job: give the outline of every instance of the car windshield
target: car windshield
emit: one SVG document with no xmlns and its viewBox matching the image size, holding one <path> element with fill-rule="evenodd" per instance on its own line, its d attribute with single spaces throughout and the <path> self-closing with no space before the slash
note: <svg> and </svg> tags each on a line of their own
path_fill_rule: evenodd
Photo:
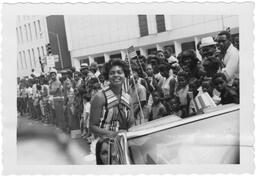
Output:
<svg viewBox="0 0 256 177">
<path fill-rule="evenodd" d="M 239 154 L 239 110 L 234 110 L 232 111 L 220 114 L 208 118 L 190 122 L 141 136 L 137 137 L 128 138 L 128 149 L 131 163 L 136 164 L 179 164 L 184 163 L 193 164 L 204 163 L 208 164 L 231 163 L 238 163 L 239 159 L 237 154 Z"/>
</svg>

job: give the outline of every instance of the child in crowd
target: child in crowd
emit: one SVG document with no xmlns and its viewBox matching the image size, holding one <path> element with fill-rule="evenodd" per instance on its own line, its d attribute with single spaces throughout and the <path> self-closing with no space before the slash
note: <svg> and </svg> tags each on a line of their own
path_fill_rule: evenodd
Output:
<svg viewBox="0 0 256 177">
<path fill-rule="evenodd" d="M 212 98 L 213 96 L 213 89 L 211 79 L 207 79 L 203 80 L 201 85 L 202 89 L 202 92 L 207 92 Z"/>
<path fill-rule="evenodd" d="M 83 97 L 83 109 L 82 118 L 80 122 L 81 135 L 84 138 L 88 138 L 90 136 L 89 133 L 89 124 L 90 108 L 90 104 L 91 96 L 88 94 L 84 94 Z"/>
<path fill-rule="evenodd" d="M 193 77 L 189 79 L 189 93 L 190 91 L 193 95 L 193 98 L 197 96 L 198 92 L 198 89 L 200 85 L 198 79 L 194 77 Z"/>
<path fill-rule="evenodd" d="M 175 87 L 175 94 L 178 98 L 179 96 L 181 111 L 182 109 L 182 117 L 186 117 L 188 114 L 188 97 L 189 87 L 188 80 L 188 76 L 187 72 L 183 71 L 180 71 L 177 75 L 177 79 L 178 81 Z"/>
<path fill-rule="evenodd" d="M 153 102 L 149 118 L 149 121 L 151 121 L 162 117 L 166 115 L 167 113 L 165 106 L 162 104 L 160 100 L 163 96 L 162 92 L 160 90 L 156 90 L 152 92 Z"/>
<path fill-rule="evenodd" d="M 212 79 L 213 84 L 216 89 L 216 90 L 220 92 L 220 96 L 221 100 L 220 102 L 221 104 L 225 104 L 234 103 L 239 104 L 239 96 L 233 89 L 228 87 L 227 84 L 227 80 L 226 76 L 222 73 L 217 73 Z"/>
<path fill-rule="evenodd" d="M 167 106 L 167 114 L 170 115 L 175 115 L 179 117 L 182 117 L 182 112 L 180 108 L 180 101 L 178 97 L 176 96 L 175 96 L 169 100 L 169 103 L 168 101 L 166 108 Z"/>
</svg>

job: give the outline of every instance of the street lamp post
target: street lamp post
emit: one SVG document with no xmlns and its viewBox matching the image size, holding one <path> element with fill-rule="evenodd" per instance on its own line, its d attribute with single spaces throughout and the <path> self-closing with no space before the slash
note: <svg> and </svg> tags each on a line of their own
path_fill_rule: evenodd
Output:
<svg viewBox="0 0 256 177">
<path fill-rule="evenodd" d="M 63 69 L 63 64 L 61 51 L 59 39 L 59 37 L 57 33 L 51 32 L 49 30 L 49 34 L 55 35 L 57 39 L 58 47 L 60 57 L 61 69 Z"/>
</svg>

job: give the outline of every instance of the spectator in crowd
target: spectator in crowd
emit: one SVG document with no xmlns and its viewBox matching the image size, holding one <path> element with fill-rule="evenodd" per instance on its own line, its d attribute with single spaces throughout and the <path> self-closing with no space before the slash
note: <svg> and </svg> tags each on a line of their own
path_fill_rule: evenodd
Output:
<svg viewBox="0 0 256 177">
<path fill-rule="evenodd" d="M 171 69 L 169 64 L 167 63 L 163 64 L 161 64 L 159 65 L 159 69 L 161 74 L 164 78 L 164 81 L 161 88 L 163 92 L 165 98 L 168 98 L 166 99 L 173 97 L 174 93 L 175 86 L 176 80 L 174 77 L 173 72 L 173 70 Z"/>
<path fill-rule="evenodd" d="M 89 127 L 89 123 L 90 111 L 91 103 L 90 105 L 91 95 L 87 94 L 84 94 L 83 97 L 83 110 L 82 119 L 80 121 L 81 135 L 83 138 L 87 138 L 90 136 Z"/>
<path fill-rule="evenodd" d="M 234 45 L 239 51 L 239 36 L 236 36 L 234 39 Z"/>
<path fill-rule="evenodd" d="M 100 74 L 100 72 L 98 68 L 98 64 L 96 62 L 92 62 L 90 66 L 90 70 L 93 74 L 94 76 L 98 78 L 98 77 Z"/>
<path fill-rule="evenodd" d="M 130 89 L 129 87 L 128 93 L 130 94 L 132 102 L 134 109 L 134 116 L 136 120 L 140 122 L 142 118 L 141 114 L 144 114 L 144 119 L 148 120 L 148 118 L 145 111 L 146 108 L 145 107 L 147 102 L 146 90 L 144 86 L 139 83 L 138 82 L 138 73 L 135 71 L 133 71 L 133 78 L 130 79 Z"/>
<path fill-rule="evenodd" d="M 221 61 L 216 58 L 217 57 L 209 56 L 211 57 L 207 57 L 203 62 L 203 66 L 205 73 L 206 77 L 210 77 L 212 78 L 216 73 L 220 72 L 221 66 Z"/>
<path fill-rule="evenodd" d="M 179 97 L 180 103 L 180 105 L 182 112 L 183 117 L 186 117 L 188 114 L 188 94 L 189 88 L 188 81 L 189 77 L 187 73 L 184 71 L 180 71 L 177 76 L 177 83 L 175 87 L 175 92 L 174 92 L 177 97 Z"/>
<path fill-rule="evenodd" d="M 54 124 L 62 129 L 66 128 L 65 127 L 64 120 L 64 109 L 63 111 L 64 98 L 61 96 L 63 95 L 62 86 L 61 82 L 57 79 L 57 73 L 56 69 L 52 69 L 50 72 L 51 80 L 49 84 L 49 92 L 52 97 L 52 103 L 53 101 L 52 108 L 52 112 L 53 116 L 52 116 Z"/>
<path fill-rule="evenodd" d="M 50 123 L 50 113 L 49 96 L 49 87 L 47 77 L 46 79 L 45 75 L 41 75 L 41 83 L 42 87 L 41 94 L 42 98 L 41 96 L 42 113 L 42 117 L 43 115 L 42 119 L 43 123 L 48 124 Z"/>
<path fill-rule="evenodd" d="M 238 48 L 235 48 L 231 42 L 231 36 L 229 32 L 225 31 L 221 31 L 218 35 L 217 39 L 221 52 L 221 58 L 224 64 L 224 68 L 222 70 L 226 77 L 228 82 L 228 85 L 231 86 L 234 78 L 237 77 L 238 79 L 239 75 L 239 53 L 237 49 Z"/>
<path fill-rule="evenodd" d="M 211 57 L 216 57 L 218 55 L 217 48 L 216 44 L 217 44 L 213 39 L 213 38 L 209 36 L 209 37 L 202 38 L 201 41 L 200 48 L 200 52 L 198 53 L 200 53 L 202 57 L 202 61 L 204 61 L 206 58 Z"/>
<path fill-rule="evenodd" d="M 167 114 L 170 115 L 175 115 L 179 117 L 185 117 L 182 115 L 182 111 L 180 107 L 180 101 L 179 97 L 175 96 L 169 100 L 169 103 L 168 101 L 166 106 L 167 110 Z"/>
<path fill-rule="evenodd" d="M 77 130 L 79 127 L 79 119 L 76 119 L 74 116 L 74 100 L 75 96 L 74 89 L 72 87 L 72 83 L 70 79 L 69 78 L 66 82 L 66 96 L 64 98 L 64 109 L 66 114 L 65 115 L 66 121 L 65 119 L 66 127 L 66 132 L 70 133 L 73 130 Z"/>
<path fill-rule="evenodd" d="M 75 72 L 74 73 L 73 88 L 76 89 L 78 89 L 80 86 L 82 81 L 81 77 L 81 73 L 77 71 Z"/>
<path fill-rule="evenodd" d="M 197 96 L 199 87 L 200 87 L 200 83 L 198 79 L 193 77 L 189 79 L 189 92 L 191 92 L 193 96 L 192 95 L 193 98 Z"/>
<path fill-rule="evenodd" d="M 147 64 L 146 69 L 147 77 L 145 79 L 147 83 L 148 86 L 147 97 L 148 106 L 151 107 L 152 103 L 153 103 L 152 94 L 153 91 L 158 88 L 157 83 L 157 81 L 154 75 L 153 70 L 152 64 L 148 63 L 150 64 Z"/>
<path fill-rule="evenodd" d="M 235 103 L 238 104 L 239 102 L 239 95 L 232 89 L 227 86 L 227 80 L 226 76 L 222 73 L 217 73 L 212 79 L 214 87 L 220 92 L 220 96 L 221 100 L 220 103 L 223 104 Z"/>
<path fill-rule="evenodd" d="M 166 61 L 166 59 L 163 51 L 162 50 L 158 50 L 156 54 L 156 56 L 160 64 L 163 63 L 167 62 Z"/>
<path fill-rule="evenodd" d="M 165 57 L 169 64 L 171 65 L 175 63 L 178 63 L 178 59 L 172 55 L 174 53 L 171 47 L 169 46 L 167 47 L 165 47 L 164 54 Z"/>
<path fill-rule="evenodd" d="M 197 79 L 201 79 L 199 78 L 203 77 L 204 73 L 203 69 L 199 63 L 199 59 L 196 56 L 196 54 L 194 50 L 192 49 L 187 49 L 189 50 L 182 51 L 180 56 L 178 57 L 180 58 L 179 63 L 182 69 L 189 74 L 190 77 L 196 77 Z"/>
<path fill-rule="evenodd" d="M 148 63 L 150 63 L 153 69 L 154 76 L 157 82 L 158 87 L 161 88 L 164 81 L 164 77 L 160 74 L 158 66 L 159 66 L 159 62 L 156 56 L 154 55 L 152 55 L 148 57 Z"/>
<path fill-rule="evenodd" d="M 235 90 L 238 95 L 240 95 L 240 91 L 239 86 L 240 88 L 239 83 L 239 78 L 235 78 L 232 85 L 232 89 Z"/>
<path fill-rule="evenodd" d="M 161 90 L 156 90 L 152 92 L 153 102 L 149 118 L 149 121 L 151 121 L 162 117 L 166 115 L 167 114 L 165 106 L 162 104 L 160 100 L 163 98 L 163 95 Z"/>
<path fill-rule="evenodd" d="M 202 90 L 203 92 L 207 92 L 212 98 L 213 96 L 213 88 L 212 84 L 211 79 L 204 79 L 202 82 Z"/>
<path fill-rule="evenodd" d="M 131 100 L 129 95 L 122 90 L 122 85 L 124 82 L 125 78 L 129 77 L 130 72 L 127 64 L 123 61 L 119 59 L 115 60 L 111 60 L 105 64 L 103 73 L 106 80 L 109 80 L 110 83 L 108 88 L 106 88 L 98 92 L 93 98 L 91 102 L 91 106 L 89 127 L 91 132 L 98 136 L 102 136 L 115 137 L 121 129 L 127 131 L 129 127 L 133 125 L 133 110 Z"/>
</svg>

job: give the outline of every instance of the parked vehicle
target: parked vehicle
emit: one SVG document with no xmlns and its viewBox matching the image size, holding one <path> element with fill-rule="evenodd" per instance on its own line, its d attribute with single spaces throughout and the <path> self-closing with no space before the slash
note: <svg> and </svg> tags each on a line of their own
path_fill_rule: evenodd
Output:
<svg viewBox="0 0 256 177">
<path fill-rule="evenodd" d="M 205 110 L 205 114 L 198 115 L 184 119 L 172 115 L 165 117 L 137 126 L 131 128 L 128 132 L 120 134 L 118 143 L 122 145 L 116 146 L 122 148 L 118 150 L 119 163 L 122 164 L 239 164 L 239 105 L 230 104 L 230 105 L 219 106 L 213 109 Z"/>
</svg>

